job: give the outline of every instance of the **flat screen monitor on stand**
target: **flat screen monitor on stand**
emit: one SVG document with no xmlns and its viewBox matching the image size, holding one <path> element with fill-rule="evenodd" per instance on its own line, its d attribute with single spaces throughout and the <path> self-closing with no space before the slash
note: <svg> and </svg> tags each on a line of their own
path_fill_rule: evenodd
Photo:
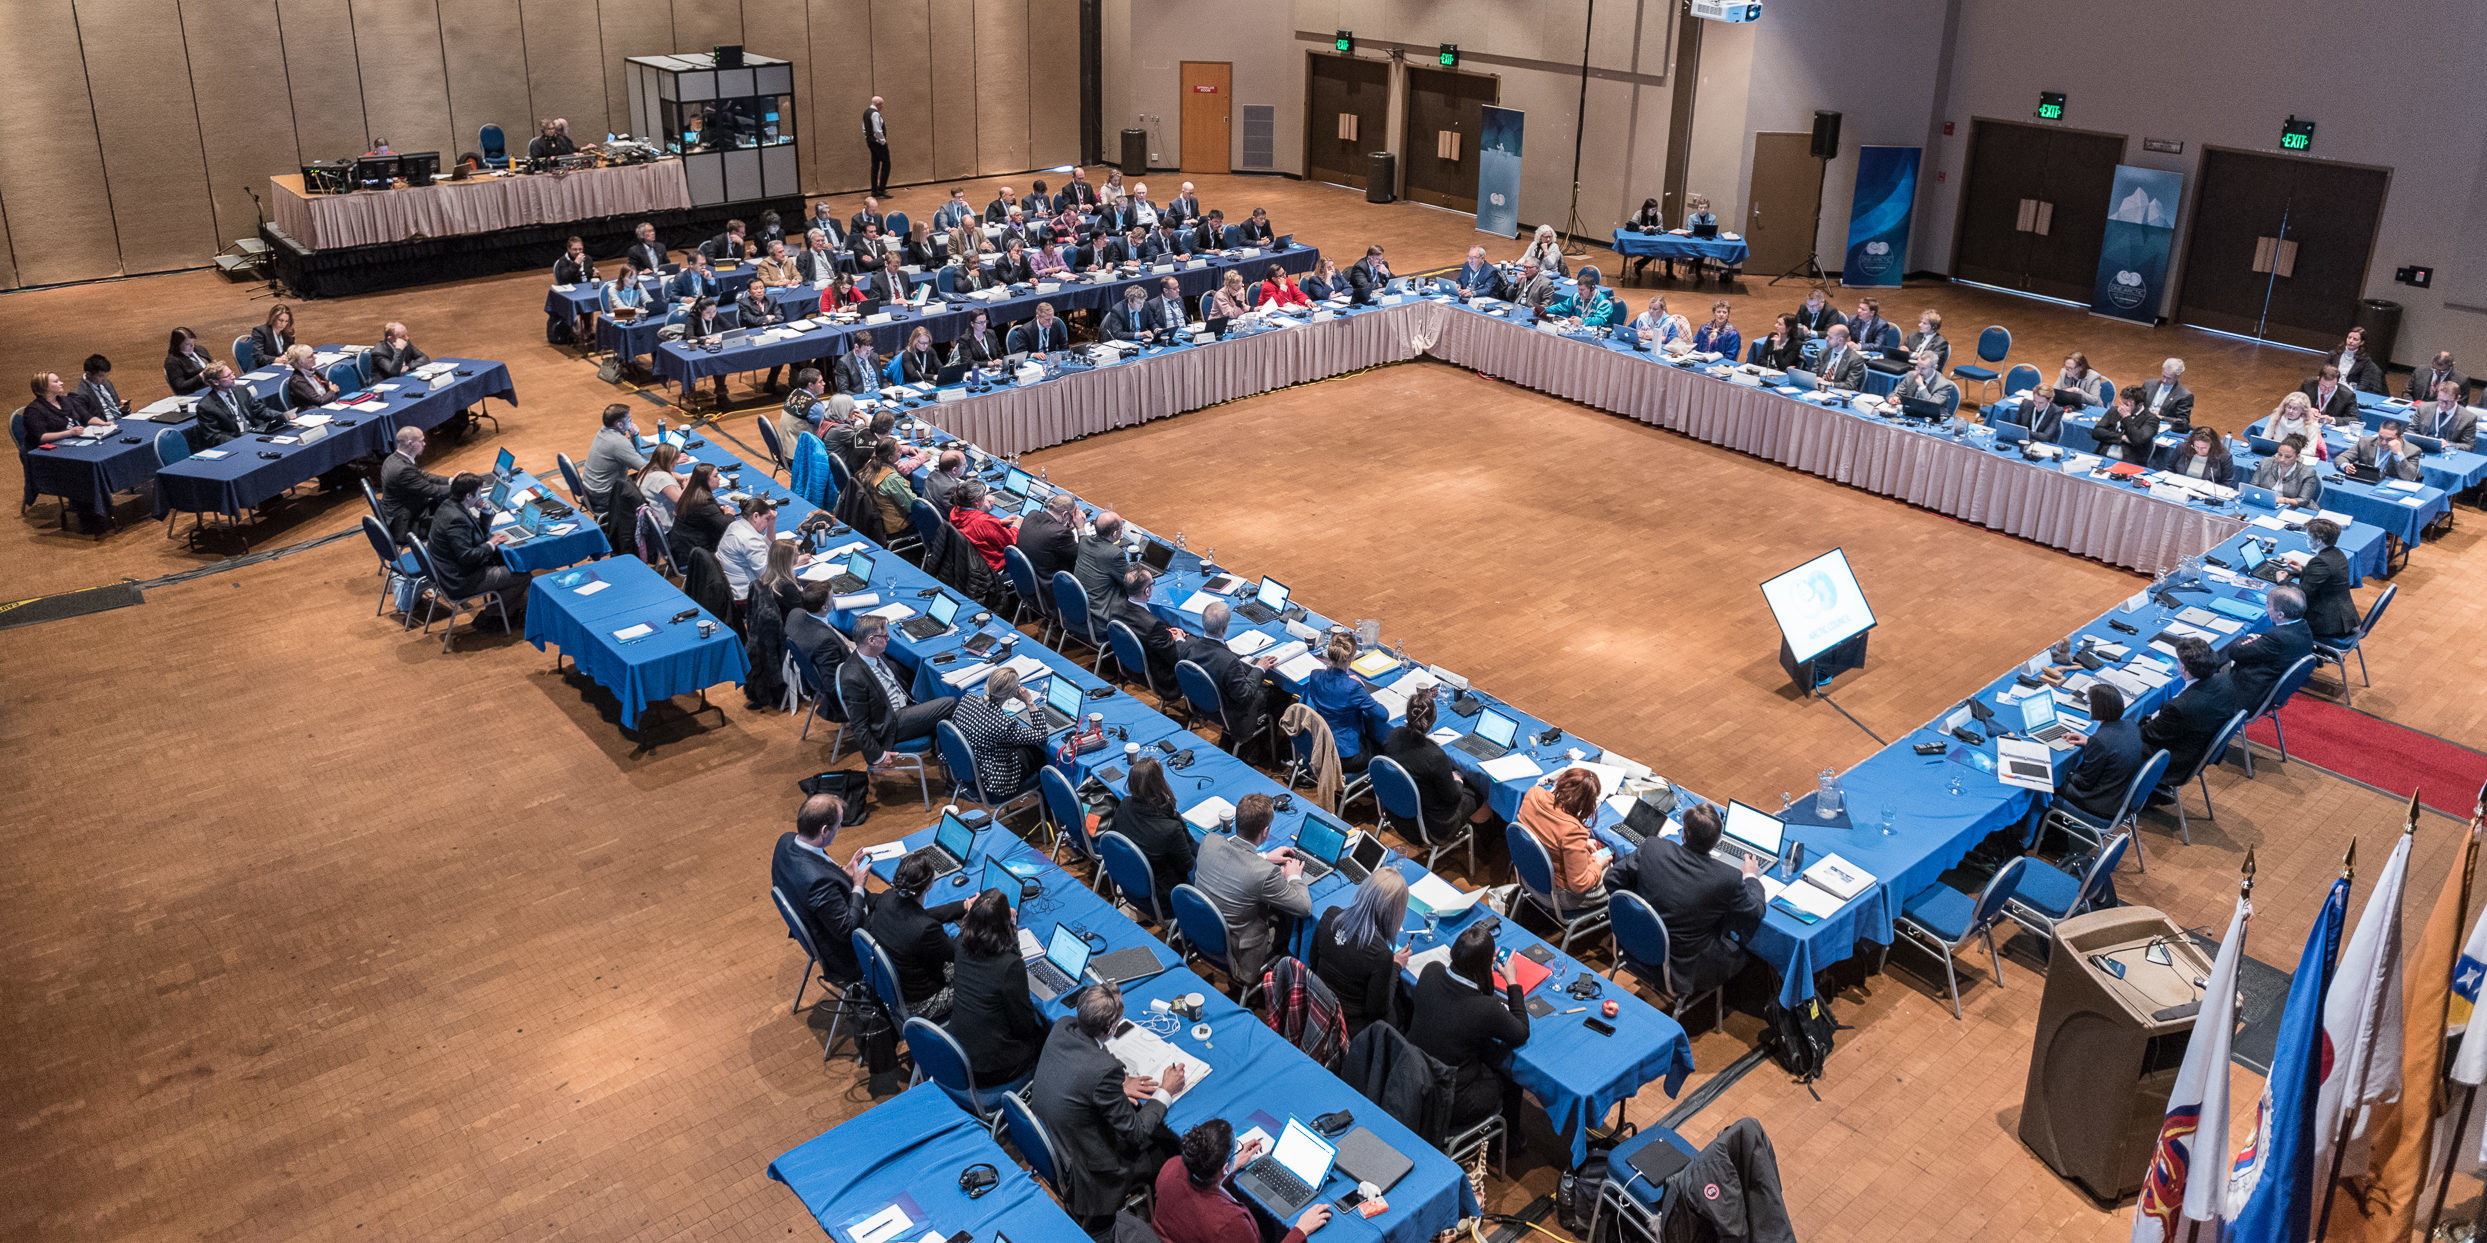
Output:
<svg viewBox="0 0 2487 1243">
<path fill-rule="evenodd" d="M 1877 623 L 1842 549 L 1836 548 L 1762 583 L 1760 587 L 1782 632 L 1781 664 L 1810 697 L 1842 671 L 1863 667 L 1867 634 Z"/>
</svg>

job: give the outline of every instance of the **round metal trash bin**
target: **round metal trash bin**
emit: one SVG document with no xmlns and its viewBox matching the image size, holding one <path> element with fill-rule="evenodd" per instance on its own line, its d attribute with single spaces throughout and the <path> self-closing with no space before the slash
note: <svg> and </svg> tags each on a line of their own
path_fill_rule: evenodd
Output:
<svg viewBox="0 0 2487 1243">
<path fill-rule="evenodd" d="M 1387 151 L 1369 152 L 1366 195 L 1369 203 L 1386 204 L 1396 201 L 1396 154 Z"/>
<path fill-rule="evenodd" d="M 1126 177 L 1143 176 L 1148 170 L 1149 155 L 1147 130 L 1138 128 L 1128 128 L 1120 131 L 1120 169 Z"/>
</svg>

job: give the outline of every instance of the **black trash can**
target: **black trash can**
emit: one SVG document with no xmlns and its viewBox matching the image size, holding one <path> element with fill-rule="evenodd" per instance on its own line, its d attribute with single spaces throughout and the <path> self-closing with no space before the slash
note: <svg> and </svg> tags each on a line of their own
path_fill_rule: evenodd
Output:
<svg viewBox="0 0 2487 1243">
<path fill-rule="evenodd" d="M 2404 308 L 2397 300 L 2367 299 L 2360 302 L 2354 324 L 2365 331 L 2367 354 L 2381 366 L 2390 366 Z"/>
<path fill-rule="evenodd" d="M 1127 128 L 1120 132 L 1121 149 L 1120 168 L 1126 177 L 1144 176 L 1148 172 L 1149 156 L 1147 131 L 1139 128 Z"/>
<path fill-rule="evenodd" d="M 1387 204 L 1396 201 L 1396 155 L 1386 150 L 1369 153 L 1366 194 L 1369 203 Z"/>
</svg>

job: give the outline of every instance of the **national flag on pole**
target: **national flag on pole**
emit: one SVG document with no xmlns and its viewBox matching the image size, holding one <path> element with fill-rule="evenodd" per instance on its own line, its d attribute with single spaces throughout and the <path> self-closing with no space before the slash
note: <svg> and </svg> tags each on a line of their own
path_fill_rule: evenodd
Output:
<svg viewBox="0 0 2487 1243">
<path fill-rule="evenodd" d="M 2255 1133 L 2235 1160 L 2227 1193 L 2228 1243 L 2298 1243 L 2308 1237 L 2315 1196 L 2311 1145 L 2317 1088 L 2330 1060 L 2321 1040 L 2324 998 L 2345 912 L 2348 881 L 2334 882 L 2311 929 L 2288 992 L 2277 1033 L 2271 1071 L 2260 1102 Z"/>
<path fill-rule="evenodd" d="M 2408 956 L 2405 999 L 2406 1024 L 2400 1069 L 2404 1091 L 2397 1105 L 2377 1111 L 2370 1139 L 2370 1181 L 2361 1204 L 2344 1195 L 2353 1210 L 2347 1216 L 2335 1211 L 2333 1238 L 2407 1240 L 2418 1230 L 2418 1204 L 2427 1180 L 2427 1166 L 2444 1100 L 2441 1084 L 2449 998 L 2478 842 L 2475 825 L 2464 834 L 2420 937 Z M 2355 1217 L 2358 1229 L 2342 1229 Z"/>
<path fill-rule="evenodd" d="M 2132 1235 L 2132 1243 L 2176 1243 L 2179 1217 L 2211 1224 L 2199 1234 L 2199 1243 L 2216 1243 L 2225 1207 L 2230 1048 L 2236 1022 L 2237 980 L 2250 904 L 2240 896 L 2212 968 L 2138 1202 Z M 2197 1167 L 2203 1176 L 2190 1177 Z"/>
<path fill-rule="evenodd" d="M 2401 1087 L 2403 1015 L 2401 913 L 2412 834 L 2402 833 L 2342 950 L 2324 1006 L 2324 1035 L 2331 1057 L 2318 1094 L 2314 1157 L 2318 1179 L 2331 1170 L 2332 1146 L 2346 1133 L 2349 1143 L 2338 1171 L 2344 1176 L 2363 1175 L 2368 1169 L 2366 1137 L 2376 1102 L 2398 1099 Z"/>
</svg>

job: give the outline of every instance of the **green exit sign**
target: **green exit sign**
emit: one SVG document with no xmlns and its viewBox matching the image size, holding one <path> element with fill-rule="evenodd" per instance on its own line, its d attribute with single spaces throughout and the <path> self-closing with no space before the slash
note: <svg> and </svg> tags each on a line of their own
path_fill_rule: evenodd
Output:
<svg viewBox="0 0 2487 1243">
<path fill-rule="evenodd" d="M 2316 123 L 2309 120 L 2300 120 L 2292 115 L 2285 121 L 2280 144 L 2284 150 L 2300 151 L 2309 150 Z"/>
<path fill-rule="evenodd" d="M 1439 64 L 1444 67 L 1456 67 L 1459 59 L 1458 45 L 1450 43 L 1440 44 L 1439 53 Z"/>
<path fill-rule="evenodd" d="M 2040 103 L 2037 110 L 2037 116 L 2042 119 L 2059 120 L 2063 118 L 2065 112 L 2066 94 L 2061 92 L 2042 92 Z"/>
<path fill-rule="evenodd" d="M 1334 47 L 1337 52 L 1344 53 L 1351 53 L 1354 49 L 1354 38 L 1351 31 L 1340 30 L 1335 33 Z"/>
</svg>

